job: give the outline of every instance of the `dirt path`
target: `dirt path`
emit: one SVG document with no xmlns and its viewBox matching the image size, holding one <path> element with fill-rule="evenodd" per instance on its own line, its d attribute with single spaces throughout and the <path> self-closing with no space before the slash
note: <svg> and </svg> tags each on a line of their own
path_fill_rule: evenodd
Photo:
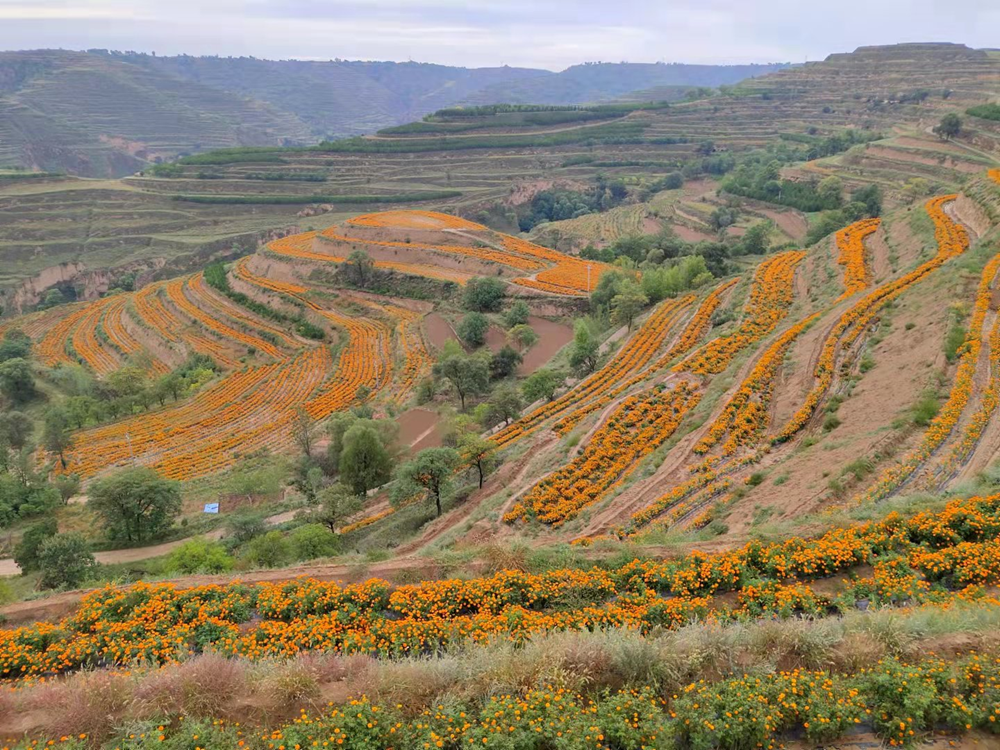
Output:
<svg viewBox="0 0 1000 750">
<path fill-rule="evenodd" d="M 431 345 L 436 349 L 441 350 L 448 340 L 453 340 L 458 341 L 457 335 L 447 320 L 435 311 L 424 316 L 423 322 L 427 337 Z"/>
</svg>

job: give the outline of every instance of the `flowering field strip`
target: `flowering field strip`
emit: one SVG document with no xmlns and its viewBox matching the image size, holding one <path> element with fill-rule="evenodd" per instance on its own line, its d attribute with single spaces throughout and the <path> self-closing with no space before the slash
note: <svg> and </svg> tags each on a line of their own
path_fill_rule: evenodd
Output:
<svg viewBox="0 0 1000 750">
<path fill-rule="evenodd" d="M 980 398 L 979 407 L 969 420 L 962 434 L 961 440 L 957 441 L 942 464 L 938 473 L 947 476 L 951 474 L 964 464 L 982 436 L 987 424 L 1000 402 L 1000 316 L 996 316 L 988 338 L 989 364 L 990 379 Z M 993 258 L 985 268 L 983 274 L 984 281 L 987 277 L 995 278 L 996 272 L 1000 271 L 1000 255 Z M 977 293 L 976 312 L 986 297 L 985 304 L 989 304 L 988 293 L 982 283 Z"/>
<path fill-rule="evenodd" d="M 320 236 L 329 240 L 353 244 L 359 244 L 378 247 L 397 248 L 405 250 L 425 250 L 442 253 L 472 257 L 517 269 L 530 271 L 545 268 L 545 264 L 537 260 L 513 253 L 502 252 L 488 247 L 473 247 L 458 245 L 434 245 L 416 242 L 390 241 L 381 241 L 364 238 L 352 237 L 340 234 L 332 228 L 322 231 Z"/>
<path fill-rule="evenodd" d="M 397 210 L 366 214 L 349 219 L 346 223 L 355 226 L 386 228 L 435 229 L 441 228 L 465 230 L 484 230 L 485 226 L 451 214 L 437 212 L 417 210 Z"/>
<path fill-rule="evenodd" d="M 586 401 L 599 397 L 622 378 L 645 367 L 662 345 L 669 330 L 669 325 L 680 308 L 690 302 L 686 297 L 667 301 L 654 311 L 611 361 L 602 368 L 579 383 L 563 395 L 517 420 L 495 434 L 492 439 L 502 446 L 508 445 L 539 428 L 546 420 L 566 414 L 570 409 L 580 408 Z"/>
<path fill-rule="evenodd" d="M 376 320 L 356 318 L 330 311 L 321 312 L 333 324 L 346 331 L 348 340 L 340 355 L 335 376 L 302 406 L 313 419 L 323 419 L 334 412 L 348 407 L 355 401 L 359 387 L 366 386 L 373 395 L 389 384 L 392 376 L 391 331 L 386 324 Z"/>
<path fill-rule="evenodd" d="M 613 267 L 600 262 L 584 260 L 546 248 L 516 237 L 503 236 L 502 245 L 510 252 L 535 257 L 555 265 L 530 277 L 514 279 L 514 283 L 558 294 L 571 295 L 587 295 L 595 288 L 602 274 L 608 271 Z"/>
<path fill-rule="evenodd" d="M 675 347 L 672 348 L 651 365 L 614 386 L 592 401 L 572 410 L 553 424 L 553 430 L 561 436 L 571 431 L 581 421 L 594 412 L 604 408 L 617 398 L 639 383 L 655 374 L 677 355 L 673 354 Z M 679 304 L 673 309 L 671 318 L 665 324 L 666 331 L 672 330 L 677 321 L 694 301 L 693 295 L 678 299 Z"/>
<path fill-rule="evenodd" d="M 262 387 L 257 407 L 252 410 L 240 408 L 221 414 L 218 419 L 205 427 L 212 432 L 196 432 L 196 439 L 172 446 L 169 455 L 163 456 L 153 465 L 161 475 L 176 479 L 190 479 L 208 475 L 233 466 L 242 456 L 264 449 L 275 452 L 288 448 L 293 442 L 293 422 L 296 417 L 296 407 L 310 397 L 330 374 L 332 363 L 327 347 L 316 347 L 302 353 L 277 371 L 276 375 Z"/>
<path fill-rule="evenodd" d="M 232 465 L 240 454 L 247 454 L 264 447 L 276 450 L 289 445 L 295 407 L 303 403 L 317 390 L 333 368 L 327 347 L 317 347 L 302 353 L 286 364 L 273 364 L 236 372 L 224 378 L 220 383 L 186 404 L 127 419 L 109 426 L 76 433 L 75 443 L 85 449 L 70 456 L 68 470 L 87 477 L 111 466 L 132 463 L 151 466 L 164 476 L 175 479 L 193 479 Z"/>
<path fill-rule="evenodd" d="M 307 287 L 271 279 L 257 275 L 249 269 L 250 256 L 246 256 L 235 263 L 233 267 L 233 272 L 236 277 L 252 285 L 271 291 L 283 294 L 296 295 L 304 294 L 309 291 Z"/>
<path fill-rule="evenodd" d="M 726 404 L 722 412 L 711 425 L 707 433 L 694 447 L 694 453 L 705 454 L 727 436 L 721 447 L 723 455 L 733 455 L 740 448 L 757 443 L 767 429 L 770 404 L 773 395 L 774 379 L 789 349 L 796 339 L 820 317 L 822 313 L 816 313 L 788 329 L 767 348 L 752 370 Z"/>
<path fill-rule="evenodd" d="M 558 526 L 577 515 L 580 510 L 603 499 L 638 467 L 640 461 L 661 445 L 673 434 L 688 411 L 698 403 L 701 395 L 688 384 L 683 382 L 671 388 L 652 388 L 625 399 L 595 434 L 582 452 L 568 464 L 540 481 L 525 494 L 503 520 L 509 523 L 529 515 L 551 526 Z"/>
<path fill-rule="evenodd" d="M 165 282 L 158 282 L 145 287 L 134 295 L 133 302 L 137 314 L 142 321 L 168 342 L 187 345 L 195 352 L 209 356 L 221 365 L 228 368 L 234 368 L 239 365 L 227 349 L 217 342 L 190 330 L 160 299 L 159 293 L 165 286 Z"/>
<path fill-rule="evenodd" d="M 429 581 L 394 588 L 378 578 L 347 586 L 307 579 L 251 585 L 238 582 L 182 589 L 170 584 L 139 584 L 101 589 L 85 596 L 77 610 L 60 622 L 0 630 L 0 675 L 7 680 L 71 671 L 80 667 L 126 665 L 140 659 L 162 665 L 208 649 L 257 659 L 318 650 L 391 656 L 434 653 L 456 643 L 503 639 L 520 642 L 544 631 L 632 627 L 644 632 L 657 627 L 676 628 L 696 618 L 723 621 L 825 614 L 854 608 L 856 598 L 868 599 L 873 607 L 897 604 L 943 606 L 976 599 L 1000 606 L 983 589 L 1000 583 L 1000 496 L 952 500 L 941 510 L 920 512 L 908 518 L 892 513 L 882 520 L 832 530 L 815 539 L 792 538 L 776 543 L 753 541 L 740 548 L 713 554 L 698 552 L 663 560 L 634 560 L 615 568 L 570 569 L 534 574 L 510 570 L 479 578 Z M 820 594 L 809 587 L 811 581 L 844 574 L 866 564 L 872 566 L 872 576 L 844 582 L 842 594 Z M 713 597 L 735 592 L 733 603 L 713 605 Z"/>
<path fill-rule="evenodd" d="M 805 256 L 805 251 L 789 251 L 779 254 L 761 263 L 756 270 L 741 324 L 732 334 L 712 340 L 673 368 L 678 372 L 686 371 L 702 375 L 719 373 L 726 369 L 739 352 L 768 335 L 787 314 L 794 297 L 793 282 L 796 268 Z"/>
<path fill-rule="evenodd" d="M 266 246 L 267 250 L 281 256 L 326 263 L 344 263 L 345 258 L 329 254 L 315 252 L 312 248 L 317 232 L 309 232 L 290 236 L 273 241 Z M 398 271 L 405 274 L 414 275 L 462 284 L 466 282 L 469 276 L 462 273 L 427 265 L 399 263 L 383 261 L 375 261 L 376 268 Z"/>
<path fill-rule="evenodd" d="M 128 330 L 125 326 L 123 320 L 127 305 L 130 299 L 130 295 L 116 295 L 106 309 L 103 321 L 103 329 L 109 341 L 126 357 L 137 355 L 144 352 L 145 348 Z M 152 375 L 161 375 L 166 373 L 170 370 L 163 362 L 151 356 L 149 370 Z"/>
<path fill-rule="evenodd" d="M 878 230 L 881 223 L 880 218 L 871 218 L 856 222 L 838 231 L 835 238 L 836 245 L 839 250 L 838 264 L 844 267 L 843 293 L 839 299 L 843 299 L 870 287 L 872 279 L 869 265 L 866 261 L 866 250 L 864 239 Z"/>
<path fill-rule="evenodd" d="M 990 287 L 997 273 L 998 265 L 995 258 L 984 269 L 977 292 L 976 299 L 966 338 L 960 350 L 957 369 L 948 398 L 927 427 L 919 444 L 902 459 L 887 467 L 868 490 L 854 498 L 854 502 L 870 502 L 884 499 L 895 491 L 913 475 L 915 471 L 941 447 L 958 424 L 973 395 L 975 376 L 982 348 L 982 331 L 991 300 Z M 968 427 L 981 433 L 986 423 L 973 420 Z M 958 447 L 964 446 L 964 440 L 959 440 Z"/>
<path fill-rule="evenodd" d="M 109 305 L 115 298 L 107 297 L 96 301 L 88 306 L 72 331 L 70 340 L 73 350 L 82 361 L 98 376 L 106 375 L 119 368 L 121 364 L 109 346 L 105 345 L 97 335 L 104 315 Z"/>
<path fill-rule="evenodd" d="M 184 314 L 201 326 L 214 332 L 224 339 L 232 340 L 248 348 L 252 347 L 276 359 L 282 359 L 283 355 L 280 349 L 268 341 L 258 336 L 247 334 L 228 325 L 194 303 L 188 297 L 186 291 L 196 276 L 190 276 L 185 278 L 178 278 L 167 283 L 164 287 L 168 298 L 173 305 Z"/>
<path fill-rule="evenodd" d="M 900 278 L 882 285 L 868 294 L 843 313 L 825 340 L 814 371 L 815 382 L 803 405 L 771 440 L 776 444 L 787 441 L 806 425 L 833 381 L 838 351 L 848 350 L 868 328 L 885 305 L 925 278 L 951 258 L 960 254 L 968 248 L 968 238 L 963 228 L 952 221 L 944 212 L 943 204 L 955 199 L 956 195 L 947 195 L 932 199 L 926 203 L 926 209 L 934 222 L 938 247 L 936 256 Z"/>
<path fill-rule="evenodd" d="M 190 280 L 186 287 L 185 291 L 199 307 L 210 311 L 215 315 L 227 316 L 254 331 L 264 332 L 269 338 L 277 341 L 278 345 L 295 350 L 302 346 L 284 330 L 247 311 L 243 308 L 218 294 L 207 286 L 202 273 L 196 273 Z"/>
<path fill-rule="evenodd" d="M 72 364 L 76 361 L 68 354 L 67 345 L 76 327 L 91 313 L 91 309 L 96 303 L 89 303 L 74 310 L 51 326 L 33 348 L 43 366 L 51 367 L 61 364 Z"/>
</svg>

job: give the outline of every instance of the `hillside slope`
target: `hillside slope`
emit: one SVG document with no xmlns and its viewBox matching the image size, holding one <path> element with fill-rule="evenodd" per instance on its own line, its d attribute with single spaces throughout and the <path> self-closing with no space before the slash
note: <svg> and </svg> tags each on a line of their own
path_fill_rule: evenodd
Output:
<svg viewBox="0 0 1000 750">
<path fill-rule="evenodd" d="M 465 100 L 469 104 L 521 103 L 576 104 L 592 103 L 612 99 L 629 92 L 665 86 L 715 87 L 726 84 L 734 84 L 745 79 L 764 75 L 788 67 L 787 63 L 741 65 L 717 65 L 614 63 L 588 63 L 574 66 L 555 74 L 493 84 Z"/>
</svg>

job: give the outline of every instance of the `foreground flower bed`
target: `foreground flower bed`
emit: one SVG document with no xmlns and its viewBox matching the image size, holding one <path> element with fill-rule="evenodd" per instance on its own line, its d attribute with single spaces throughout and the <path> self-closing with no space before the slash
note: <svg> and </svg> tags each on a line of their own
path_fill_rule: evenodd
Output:
<svg viewBox="0 0 1000 750">
<path fill-rule="evenodd" d="M 548 685 L 519 694 L 502 694 L 480 702 L 453 700 L 409 715 L 401 706 L 378 705 L 363 696 L 314 714 L 303 711 L 299 718 L 262 735 L 217 721 L 165 720 L 106 745 L 127 750 L 154 746 L 176 748 L 250 748 L 271 750 L 314 747 L 337 747 L 361 750 L 486 747 L 527 750 L 690 748 L 695 750 L 773 748 L 792 735 L 814 742 L 829 742 L 858 731 L 873 732 L 891 746 L 907 746 L 931 729 L 962 733 L 972 731 L 993 735 L 1000 732 L 1000 657 L 974 653 L 953 661 L 932 658 L 912 664 L 889 658 L 851 675 L 799 669 L 690 684 L 677 694 L 663 695 L 653 686 L 632 687 L 590 696 Z M 21 745 L 17 748 L 53 745 L 68 748 L 91 747 L 85 734 L 48 743 Z"/>
<path fill-rule="evenodd" d="M 945 607 L 958 600 L 987 599 L 982 587 L 1000 584 L 1000 495 L 952 501 L 940 512 L 924 512 L 905 519 L 894 513 L 883 520 L 831 531 L 816 539 L 793 538 L 773 545 L 754 542 L 736 550 L 713 555 L 694 553 L 672 560 L 635 560 L 615 568 L 569 569 L 536 574 L 512 571 L 466 580 L 431 581 L 394 588 L 377 578 L 350 587 L 307 579 L 254 585 L 234 584 L 183 589 L 167 584 L 106 588 L 85 596 L 78 611 L 58 624 L 43 623 L 0 631 L 0 676 L 12 679 L 145 661 L 160 665 L 206 651 L 257 658 L 292 655 L 308 650 L 370 654 L 382 657 L 433 653 L 457 643 L 502 639 L 520 643 L 542 632 L 627 627 L 645 632 L 653 628 L 674 628 L 696 619 L 813 616 L 865 606 L 937 603 Z M 873 568 L 835 592 L 818 593 L 809 587 L 809 581 L 843 574 L 865 564 Z M 734 592 L 736 598 L 723 602 L 719 595 Z"/>
</svg>

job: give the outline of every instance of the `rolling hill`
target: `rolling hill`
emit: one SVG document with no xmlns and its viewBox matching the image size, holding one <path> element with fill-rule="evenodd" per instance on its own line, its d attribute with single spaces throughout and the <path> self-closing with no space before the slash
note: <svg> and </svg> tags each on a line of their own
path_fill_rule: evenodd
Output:
<svg viewBox="0 0 1000 750">
<path fill-rule="evenodd" d="M 560 73 L 511 67 L 471 69 L 419 63 L 334 61 L 322 62 L 186 56 L 167 57 L 100 50 L 77 52 L 42 50 L 0 53 L 0 166 L 15 166 L 94 177 L 120 176 L 139 170 L 146 164 L 221 147 L 308 144 L 323 140 L 364 134 L 414 120 L 434 111 L 464 101 L 520 101 L 523 95 L 538 103 L 578 103 L 608 99 L 630 90 L 663 83 L 728 83 L 781 66 L 646 66 L 623 64 L 579 66 Z M 520 91 L 506 88 L 534 80 L 546 84 Z"/>
</svg>

